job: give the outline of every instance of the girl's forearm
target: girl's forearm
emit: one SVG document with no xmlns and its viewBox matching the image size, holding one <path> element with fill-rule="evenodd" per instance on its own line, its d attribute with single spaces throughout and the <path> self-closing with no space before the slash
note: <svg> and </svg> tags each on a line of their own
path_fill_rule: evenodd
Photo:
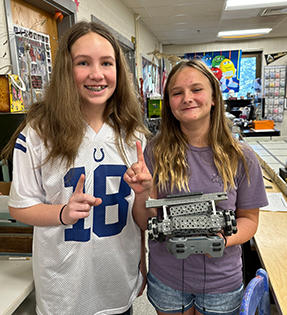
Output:
<svg viewBox="0 0 287 315">
<path fill-rule="evenodd" d="M 59 217 L 60 212 L 63 204 L 56 205 L 42 204 L 38 204 L 30 207 L 22 208 L 9 207 L 10 215 L 16 220 L 25 224 L 36 226 L 48 226 L 61 225 Z"/>
<path fill-rule="evenodd" d="M 250 240 L 255 234 L 257 230 L 258 224 L 258 215 L 257 217 L 256 212 L 255 210 L 255 215 L 247 216 L 243 216 L 239 217 L 236 219 L 238 232 L 237 233 L 230 236 L 226 237 L 227 241 L 226 247 L 237 245 L 240 245 Z M 245 210 L 248 211 L 250 210 Z"/>
</svg>

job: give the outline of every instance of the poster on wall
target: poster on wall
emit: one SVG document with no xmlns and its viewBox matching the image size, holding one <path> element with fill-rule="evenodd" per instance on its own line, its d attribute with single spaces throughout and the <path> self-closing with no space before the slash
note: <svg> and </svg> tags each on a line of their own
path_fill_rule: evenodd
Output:
<svg viewBox="0 0 287 315">
<path fill-rule="evenodd" d="M 40 33 L 33 30 L 22 27 L 23 26 L 14 25 L 14 34 L 16 49 L 18 57 L 18 74 L 24 83 L 25 83 L 26 91 L 22 91 L 25 109 L 27 110 L 33 102 L 41 100 L 43 96 L 45 87 L 49 80 L 52 69 L 52 65 L 50 43 L 49 35 Z"/>
<path fill-rule="evenodd" d="M 143 89 L 145 94 L 158 93 L 160 93 L 161 88 L 160 71 L 160 67 L 150 61 L 144 57 L 142 57 L 142 63 L 143 83 Z"/>
<path fill-rule="evenodd" d="M 205 62 L 215 75 L 221 84 L 221 91 L 224 93 L 228 93 L 231 89 L 235 92 L 239 92 L 240 76 L 240 64 L 242 52 L 241 50 L 233 50 L 229 51 L 218 51 L 195 53 L 189 53 L 185 54 L 185 59 L 200 59 Z"/>
<path fill-rule="evenodd" d="M 160 67 L 153 63 L 149 60 L 144 57 L 142 57 L 142 72 L 143 78 L 142 82 L 143 88 L 142 86 L 143 91 L 144 103 L 145 111 L 146 113 L 147 103 L 147 99 L 151 94 L 155 93 L 160 94 L 161 92 L 161 74 L 160 76 L 161 71 Z"/>
</svg>

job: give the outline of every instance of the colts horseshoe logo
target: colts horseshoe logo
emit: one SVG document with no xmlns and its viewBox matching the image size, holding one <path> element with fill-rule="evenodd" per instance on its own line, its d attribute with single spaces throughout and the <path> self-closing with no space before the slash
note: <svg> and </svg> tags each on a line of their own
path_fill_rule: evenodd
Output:
<svg viewBox="0 0 287 315">
<path fill-rule="evenodd" d="M 95 147 L 94 152 L 94 159 L 96 162 L 100 162 L 104 159 L 105 155 L 103 149 L 104 148 L 100 148 L 100 149 L 102 156 L 100 158 L 96 158 L 96 153 L 97 149 Z"/>
</svg>

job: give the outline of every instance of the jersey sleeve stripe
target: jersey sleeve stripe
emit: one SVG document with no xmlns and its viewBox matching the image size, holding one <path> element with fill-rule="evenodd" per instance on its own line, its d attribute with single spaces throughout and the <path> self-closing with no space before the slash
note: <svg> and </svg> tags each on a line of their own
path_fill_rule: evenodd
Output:
<svg viewBox="0 0 287 315">
<path fill-rule="evenodd" d="M 18 140 L 19 139 L 23 141 L 26 142 L 26 138 L 21 132 L 18 136 Z"/>
<path fill-rule="evenodd" d="M 24 152 L 25 154 L 27 150 L 25 146 L 21 144 L 16 142 L 15 145 L 15 147 L 13 148 L 18 149 Z M 20 140 L 20 143 L 21 141 L 26 142 L 26 136 L 24 136 L 21 132 L 18 136 L 17 141 Z"/>
<path fill-rule="evenodd" d="M 18 149 L 24 152 L 25 154 L 27 150 L 23 145 L 22 145 L 18 143 L 15 144 L 15 149 Z"/>
</svg>

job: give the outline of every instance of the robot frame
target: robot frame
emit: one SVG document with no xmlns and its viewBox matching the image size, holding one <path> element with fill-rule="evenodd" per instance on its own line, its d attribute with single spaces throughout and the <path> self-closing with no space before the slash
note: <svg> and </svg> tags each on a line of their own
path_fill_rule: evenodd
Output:
<svg viewBox="0 0 287 315">
<path fill-rule="evenodd" d="M 204 194 L 201 192 L 189 193 L 170 195 L 163 199 L 150 199 L 146 201 L 146 208 L 163 208 L 163 219 L 159 220 L 156 216 L 148 219 L 148 234 L 150 240 L 162 242 L 166 241 L 166 246 L 169 252 L 174 255 L 177 259 L 185 259 L 191 254 L 208 254 L 213 257 L 222 257 L 225 245 L 224 242 L 225 237 L 237 233 L 237 225 L 234 210 L 216 210 L 216 204 L 221 201 L 228 199 L 226 192 Z M 218 235 L 220 232 L 224 237 L 223 238 Z"/>
</svg>

